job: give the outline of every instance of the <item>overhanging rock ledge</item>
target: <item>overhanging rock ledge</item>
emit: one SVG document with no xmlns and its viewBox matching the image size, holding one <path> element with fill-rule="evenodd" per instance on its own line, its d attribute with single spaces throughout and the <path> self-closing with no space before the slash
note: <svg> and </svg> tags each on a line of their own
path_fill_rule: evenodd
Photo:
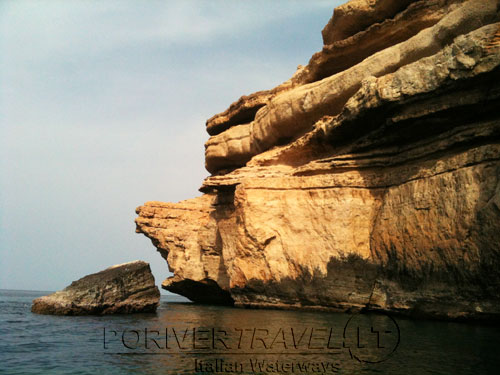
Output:
<svg viewBox="0 0 500 375">
<path fill-rule="evenodd" d="M 205 145 L 206 167 L 211 174 L 201 185 L 202 196 L 177 203 L 148 202 L 137 208 L 136 230 L 150 238 L 175 275 L 162 283 L 164 288 L 199 302 L 233 304 L 238 306 L 382 311 L 449 319 L 492 318 L 500 317 L 500 110 L 500 2 L 496 0 L 363 1 L 352 0 L 338 8 L 323 32 L 324 48 L 282 85 L 241 98 L 222 113 L 206 121 L 210 138 Z"/>
</svg>

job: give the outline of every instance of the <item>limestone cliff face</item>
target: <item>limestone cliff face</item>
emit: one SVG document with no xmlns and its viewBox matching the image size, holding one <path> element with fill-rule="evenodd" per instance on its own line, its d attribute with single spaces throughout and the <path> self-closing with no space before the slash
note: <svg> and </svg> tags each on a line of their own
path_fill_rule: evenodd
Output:
<svg viewBox="0 0 500 375">
<path fill-rule="evenodd" d="M 323 31 L 324 49 L 318 53 L 288 81 L 273 89 L 242 97 L 224 112 L 207 120 L 206 168 L 212 175 L 203 182 L 201 197 L 178 203 L 149 202 L 137 209 L 137 231 L 150 237 L 175 275 L 164 281 L 163 287 L 195 301 L 261 307 L 299 307 L 350 310 L 368 309 L 450 318 L 500 316 L 500 0 L 352 0 L 338 8 Z"/>
</svg>

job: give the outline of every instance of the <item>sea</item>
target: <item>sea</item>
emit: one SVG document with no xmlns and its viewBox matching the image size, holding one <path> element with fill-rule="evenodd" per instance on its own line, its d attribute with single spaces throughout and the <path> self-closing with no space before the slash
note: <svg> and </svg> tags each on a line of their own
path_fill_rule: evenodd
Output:
<svg viewBox="0 0 500 375">
<path fill-rule="evenodd" d="M 0 290 L 0 374 L 189 374 L 288 374 L 292 375 L 313 374 L 454 374 L 500 374 L 500 328 L 497 324 L 461 323 L 426 320 L 414 320 L 382 314 L 355 314 L 303 311 L 250 309 L 193 304 L 178 296 L 162 296 L 157 313 L 104 316 L 54 316 L 33 314 L 30 310 L 32 300 L 48 293 L 35 291 Z"/>
</svg>

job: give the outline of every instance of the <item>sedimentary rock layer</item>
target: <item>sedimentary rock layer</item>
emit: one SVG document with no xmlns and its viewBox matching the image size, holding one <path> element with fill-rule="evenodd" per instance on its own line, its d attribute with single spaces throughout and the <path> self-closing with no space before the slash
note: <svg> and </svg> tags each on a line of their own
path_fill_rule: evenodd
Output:
<svg viewBox="0 0 500 375">
<path fill-rule="evenodd" d="M 98 315 L 122 313 L 155 312 L 158 305 L 160 294 L 155 282 L 148 263 L 141 261 L 135 261 L 113 266 L 94 274 L 88 275 L 74 282 L 63 290 L 35 299 L 32 305 L 32 312 L 40 314 L 65 315 Z"/>
<path fill-rule="evenodd" d="M 203 196 L 176 204 L 149 202 L 137 209 L 137 231 L 148 236 L 166 259 L 174 276 L 164 282 L 163 287 L 202 302 L 231 303 L 241 306 L 354 310 L 367 309 L 458 319 L 500 316 L 500 92 L 499 0 L 440 1 L 355 1 L 342 5 L 324 31 L 325 48 L 287 82 L 275 89 L 244 98 L 208 122 L 220 127 L 206 144 L 206 167 L 213 174 L 202 183 Z M 254 108 L 255 116 L 239 117 L 242 108 Z M 261 99 L 256 110 L 255 96 Z"/>
<path fill-rule="evenodd" d="M 233 127 L 222 133 L 212 137 L 206 142 L 206 169 L 213 174 L 218 171 L 242 166 L 254 156 L 274 146 L 285 143 L 311 129 L 313 125 L 321 116 L 338 114 L 346 102 L 359 88 L 363 79 L 372 76 L 379 77 L 392 72 L 403 66 L 436 53 L 457 36 L 492 21 L 497 6 L 491 1 L 467 1 L 461 7 L 448 14 L 437 24 L 422 31 L 408 40 L 379 52 L 367 58 L 360 63 L 321 81 L 299 86 L 292 90 L 286 91 L 271 100 L 257 112 L 255 120 L 250 123 Z"/>
</svg>

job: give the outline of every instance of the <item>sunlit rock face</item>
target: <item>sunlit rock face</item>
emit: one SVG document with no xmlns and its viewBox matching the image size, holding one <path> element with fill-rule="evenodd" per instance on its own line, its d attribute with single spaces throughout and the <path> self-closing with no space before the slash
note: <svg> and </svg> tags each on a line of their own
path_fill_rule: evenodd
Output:
<svg viewBox="0 0 500 375">
<path fill-rule="evenodd" d="M 324 49 L 313 56 L 307 66 L 299 68 L 292 78 L 278 87 L 242 97 L 224 112 L 207 120 L 206 168 L 212 175 L 201 184 L 202 197 L 177 203 L 149 202 L 137 209 L 137 231 L 150 237 L 175 275 L 164 281 L 163 287 L 196 301 L 244 306 L 352 310 L 377 310 L 454 319 L 499 317 L 500 305 L 500 0 L 432 0 L 426 1 L 352 0 L 338 8 L 323 31 Z"/>
</svg>

